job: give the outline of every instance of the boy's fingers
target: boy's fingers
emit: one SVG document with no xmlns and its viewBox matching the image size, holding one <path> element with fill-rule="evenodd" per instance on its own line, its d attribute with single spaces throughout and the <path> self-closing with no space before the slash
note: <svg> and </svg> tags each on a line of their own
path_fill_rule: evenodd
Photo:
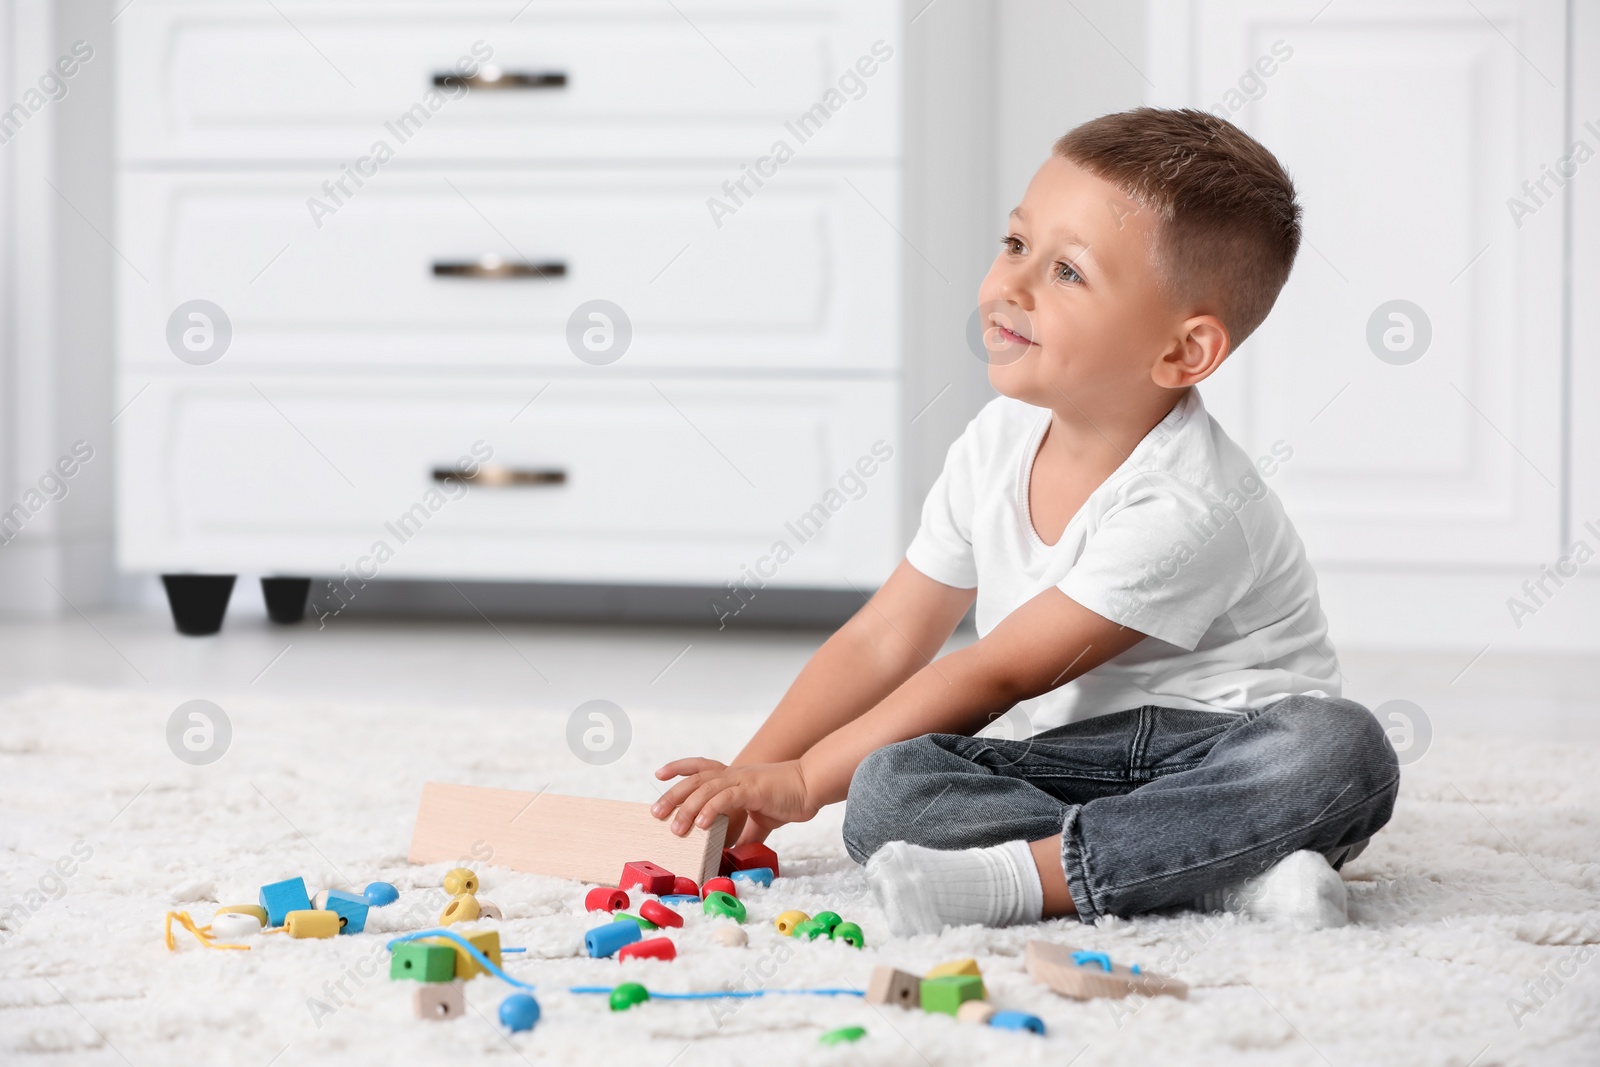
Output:
<svg viewBox="0 0 1600 1067">
<path fill-rule="evenodd" d="M 681 836 L 687 833 L 701 809 L 710 799 L 729 787 L 727 780 L 721 777 L 706 776 L 700 780 L 700 785 L 684 800 L 679 803 L 677 812 L 671 825 L 672 831 Z"/>
<path fill-rule="evenodd" d="M 663 780 L 673 777 L 697 773 L 708 769 L 719 768 L 723 766 L 720 762 L 700 757 L 690 757 L 673 761 L 660 768 L 655 772 L 657 778 Z"/>
<path fill-rule="evenodd" d="M 705 781 L 705 773 L 687 775 L 667 789 L 652 806 L 651 811 L 656 818 L 665 818 Z"/>
<path fill-rule="evenodd" d="M 742 809 L 747 807 L 746 795 L 747 791 L 742 785 L 733 784 L 707 799 L 695 821 L 700 828 L 707 828 L 719 814 L 725 814 L 731 809 Z"/>
</svg>

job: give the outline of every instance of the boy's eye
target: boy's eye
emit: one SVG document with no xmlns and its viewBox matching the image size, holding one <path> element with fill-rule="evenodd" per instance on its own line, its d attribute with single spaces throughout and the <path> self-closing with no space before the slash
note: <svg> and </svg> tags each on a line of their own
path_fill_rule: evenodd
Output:
<svg viewBox="0 0 1600 1067">
<path fill-rule="evenodd" d="M 1079 273 L 1071 264 L 1064 262 L 1057 262 L 1057 279 L 1077 283 L 1083 281 L 1082 277 Z"/>
<path fill-rule="evenodd" d="M 1022 254 L 1025 250 L 1021 240 L 1013 235 L 1006 235 L 1001 237 L 1000 242 L 1007 252 L 1013 254 Z"/>
</svg>

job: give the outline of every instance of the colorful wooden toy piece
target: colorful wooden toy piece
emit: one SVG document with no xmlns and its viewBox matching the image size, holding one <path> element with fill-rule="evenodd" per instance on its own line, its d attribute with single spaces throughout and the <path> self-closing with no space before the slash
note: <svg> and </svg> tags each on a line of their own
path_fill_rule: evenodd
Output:
<svg viewBox="0 0 1600 1067">
<path fill-rule="evenodd" d="M 308 938 L 331 938 L 339 933 L 339 916 L 331 911 L 316 909 L 293 910 L 286 915 L 284 924 L 290 937 L 299 939 Z"/>
<path fill-rule="evenodd" d="M 684 922 L 682 916 L 675 911 L 658 900 L 647 900 L 641 904 L 639 911 L 641 916 L 658 927 L 682 927 Z"/>
<path fill-rule="evenodd" d="M 1060 994 L 1078 999 L 1089 999 L 1099 997 L 1120 998 L 1136 993 L 1147 996 L 1166 995 L 1187 1000 L 1187 984 L 1176 979 L 1111 962 L 1109 973 L 1101 964 L 1100 954 L 1042 941 L 1029 941 L 1025 949 L 1025 966 L 1029 976 Z"/>
<path fill-rule="evenodd" d="M 627 922 L 635 924 L 642 933 L 652 931 L 658 928 L 655 923 L 641 916 L 625 912 L 615 913 L 613 921 L 617 923 Z"/>
<path fill-rule="evenodd" d="M 251 915 L 257 919 L 259 925 L 264 928 L 270 925 L 268 913 L 265 908 L 258 905 L 230 905 L 217 908 L 214 914 L 218 915 L 235 913 Z"/>
<path fill-rule="evenodd" d="M 831 939 L 841 941 L 857 949 L 864 947 L 864 934 L 856 923 L 841 923 L 828 933 Z"/>
<path fill-rule="evenodd" d="M 210 924 L 210 935 L 215 938 L 230 940 L 253 936 L 262 932 L 262 924 L 254 914 L 238 912 L 214 914 Z"/>
<path fill-rule="evenodd" d="M 722 892 L 737 897 L 737 884 L 727 877 L 715 877 L 707 880 L 702 887 L 702 899 L 714 892 Z"/>
<path fill-rule="evenodd" d="M 613 912 L 620 909 L 626 909 L 630 903 L 628 894 L 620 889 L 608 887 L 596 887 L 588 892 L 585 899 L 585 906 L 587 911 L 602 911 Z"/>
<path fill-rule="evenodd" d="M 533 1029 L 540 1017 L 540 1008 L 535 998 L 528 993 L 517 992 L 509 995 L 499 1004 L 498 1015 L 501 1023 L 513 1032 L 521 1032 Z"/>
<path fill-rule="evenodd" d="M 962 1022 L 969 1022 L 984 1025 L 989 1023 L 998 1010 L 986 1000 L 976 999 L 962 1002 L 956 1011 L 956 1018 Z"/>
<path fill-rule="evenodd" d="M 813 916 L 812 921 L 820 926 L 831 935 L 832 930 L 844 921 L 838 913 L 830 911 L 822 911 Z"/>
<path fill-rule="evenodd" d="M 267 916 L 266 925 L 270 927 L 283 926 L 288 912 L 310 910 L 312 906 L 303 878 L 296 877 L 262 886 L 259 891 L 259 904 Z"/>
<path fill-rule="evenodd" d="M 739 948 L 745 947 L 748 943 L 748 936 L 742 927 L 734 923 L 719 923 L 712 929 L 710 937 L 718 943 L 726 947 Z"/>
<path fill-rule="evenodd" d="M 645 855 L 666 868 L 699 880 L 716 875 L 727 828 L 727 817 L 719 815 L 707 829 L 692 826 L 682 838 L 671 832 L 670 824 L 654 817 L 649 804 L 429 782 L 424 785 L 407 858 L 418 864 L 454 862 L 480 848 L 491 848 L 495 866 L 595 884 L 608 884 L 624 863 Z"/>
<path fill-rule="evenodd" d="M 774 921 L 778 932 L 784 936 L 794 936 L 795 930 L 798 925 L 809 920 L 810 916 L 799 910 L 789 910 L 780 914 Z"/>
<path fill-rule="evenodd" d="M 452 980 L 455 974 L 456 954 L 450 946 L 411 941 L 396 945 L 391 956 L 390 979 L 395 980 L 407 979 L 425 982 L 447 982 Z"/>
<path fill-rule="evenodd" d="M 622 983 L 613 988 L 609 996 L 609 1006 L 612 1011 L 625 1011 L 638 1004 L 646 1002 L 649 998 L 648 990 L 640 983 Z"/>
<path fill-rule="evenodd" d="M 742 902 L 732 895 L 721 891 L 707 893 L 701 905 L 706 915 L 729 917 L 740 924 L 746 920 L 746 909 Z"/>
<path fill-rule="evenodd" d="M 829 1046 L 854 1042 L 865 1036 L 866 1030 L 859 1026 L 846 1026 L 823 1033 L 819 1038 L 820 1043 Z"/>
<path fill-rule="evenodd" d="M 444 876 L 443 885 L 444 891 L 452 896 L 458 896 L 462 894 L 476 894 L 479 887 L 479 881 L 477 876 L 472 870 L 465 868 L 454 868 Z"/>
<path fill-rule="evenodd" d="M 502 962 L 499 932 L 492 930 L 467 930 L 459 934 L 498 967 Z M 431 943 L 442 943 L 451 949 L 455 956 L 455 977 L 459 979 L 471 979 L 488 972 L 479 962 L 453 941 L 442 939 L 424 939 Z"/>
<path fill-rule="evenodd" d="M 479 913 L 480 920 L 502 920 L 503 916 L 501 909 L 492 902 L 478 897 Z"/>
<path fill-rule="evenodd" d="M 377 907 L 385 906 L 398 900 L 399 893 L 396 887 L 390 883 L 380 881 L 376 881 L 368 884 L 362 894 L 370 906 Z"/>
<path fill-rule="evenodd" d="M 961 1004 L 970 1000 L 984 999 L 985 991 L 981 977 L 970 975 L 950 975 L 934 978 L 924 978 L 920 985 L 921 1008 L 925 1011 L 956 1015 Z"/>
<path fill-rule="evenodd" d="M 646 893 L 658 895 L 671 892 L 676 878 L 672 873 L 657 865 L 647 861 L 638 860 L 625 863 L 618 886 L 624 890 L 637 887 Z"/>
<path fill-rule="evenodd" d="M 982 976 L 975 958 L 965 958 L 945 962 L 935 966 L 928 971 L 925 977 L 932 978 L 956 975 L 963 975 Z"/>
<path fill-rule="evenodd" d="M 625 945 L 639 941 L 642 936 L 639 926 L 631 922 L 614 922 L 589 930 L 585 935 L 585 948 L 589 956 L 596 958 L 602 958 L 611 956 Z"/>
<path fill-rule="evenodd" d="M 1042 1036 L 1046 1033 L 1045 1025 L 1038 1017 L 1019 1011 L 999 1011 L 989 1018 L 988 1025 L 1001 1029 L 1031 1032 Z"/>
<path fill-rule="evenodd" d="M 340 917 L 340 933 L 352 935 L 363 932 L 370 905 L 364 895 L 341 890 L 328 890 L 322 908 L 335 913 Z"/>
<path fill-rule="evenodd" d="M 472 922 L 479 918 L 481 909 L 476 897 L 468 893 L 462 893 L 451 898 L 442 911 L 439 917 L 439 925 L 448 926 L 460 922 Z"/>
<path fill-rule="evenodd" d="M 767 887 L 771 886 L 774 876 L 770 868 L 755 868 L 734 871 L 729 877 L 736 883 L 745 883 Z"/>
<path fill-rule="evenodd" d="M 463 983 L 459 981 L 422 984 L 413 991 L 413 1010 L 418 1019 L 441 1021 L 457 1018 L 465 1013 L 466 1008 Z"/>
<path fill-rule="evenodd" d="M 668 894 L 658 898 L 662 904 L 677 908 L 702 904 L 702 898 L 697 894 Z"/>
<path fill-rule="evenodd" d="M 671 891 L 671 895 L 692 896 L 698 899 L 700 895 L 700 888 L 694 879 L 683 876 L 676 876 Z"/>
<path fill-rule="evenodd" d="M 878 965 L 874 969 L 865 994 L 866 1002 L 873 1004 L 893 1004 L 903 1008 L 918 1008 L 921 1002 L 921 977 L 886 965 Z"/>
<path fill-rule="evenodd" d="M 664 960 L 673 960 L 676 955 L 675 945 L 670 939 L 662 937 L 637 941 L 623 946 L 616 953 L 617 959 L 632 958 L 644 958 Z"/>
<path fill-rule="evenodd" d="M 790 936 L 809 941 L 830 934 L 827 926 L 813 918 L 801 922 L 796 925 L 793 932 Z"/>
<path fill-rule="evenodd" d="M 764 868 L 770 869 L 775 877 L 779 875 L 778 855 L 769 847 L 759 842 L 751 842 L 723 850 L 723 861 L 719 873 L 725 875 L 741 870 Z"/>
</svg>

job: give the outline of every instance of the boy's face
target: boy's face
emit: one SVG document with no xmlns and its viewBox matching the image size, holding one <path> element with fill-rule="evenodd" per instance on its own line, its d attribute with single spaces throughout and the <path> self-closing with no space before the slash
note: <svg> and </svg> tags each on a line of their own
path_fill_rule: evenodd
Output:
<svg viewBox="0 0 1600 1067">
<path fill-rule="evenodd" d="M 1053 156 L 1038 169 L 1018 207 L 1012 213 L 1002 247 L 979 290 L 990 383 L 1003 394 L 1043 408 L 1128 406 L 1162 390 L 1152 382 L 1152 367 L 1175 340 L 1180 319 L 1161 292 L 1154 257 L 1154 218 L 1109 183 L 1061 157 Z"/>
</svg>

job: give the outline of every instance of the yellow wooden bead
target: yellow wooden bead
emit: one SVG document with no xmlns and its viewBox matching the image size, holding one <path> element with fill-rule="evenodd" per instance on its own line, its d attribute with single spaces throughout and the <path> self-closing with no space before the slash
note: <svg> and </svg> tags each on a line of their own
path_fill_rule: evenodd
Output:
<svg viewBox="0 0 1600 1067">
<path fill-rule="evenodd" d="M 337 913 L 325 910 L 312 909 L 287 912 L 285 923 L 289 936 L 295 938 L 331 938 L 336 936 L 340 928 L 339 917 Z"/>
<path fill-rule="evenodd" d="M 461 932 L 464 938 L 497 966 L 502 964 L 499 932 L 492 930 L 471 930 Z M 488 972 L 460 946 L 451 941 L 441 938 L 424 939 L 431 944 L 445 944 L 456 953 L 454 976 L 458 979 L 471 979 Z"/>
<path fill-rule="evenodd" d="M 266 909 L 258 905 L 243 904 L 239 905 L 231 905 L 219 907 L 214 914 L 238 913 L 251 915 L 258 919 L 261 927 L 265 928 L 268 924 L 268 918 Z"/>
<path fill-rule="evenodd" d="M 444 877 L 443 886 L 446 892 L 453 896 L 464 894 L 475 894 L 479 887 L 479 880 L 474 872 L 466 868 L 456 868 L 448 872 Z"/>
<path fill-rule="evenodd" d="M 789 910 L 779 915 L 775 920 L 775 925 L 779 933 L 785 936 L 793 936 L 796 928 L 799 924 L 808 920 L 810 916 L 799 910 Z"/>
<path fill-rule="evenodd" d="M 441 926 L 448 926 L 458 922 L 470 922 L 479 919 L 482 910 L 476 898 L 468 893 L 463 893 L 452 898 L 442 911 L 439 921 Z"/>
<path fill-rule="evenodd" d="M 966 958 L 946 962 L 931 968 L 924 977 L 933 978 L 964 975 L 981 976 L 976 960 L 972 958 Z"/>
</svg>

